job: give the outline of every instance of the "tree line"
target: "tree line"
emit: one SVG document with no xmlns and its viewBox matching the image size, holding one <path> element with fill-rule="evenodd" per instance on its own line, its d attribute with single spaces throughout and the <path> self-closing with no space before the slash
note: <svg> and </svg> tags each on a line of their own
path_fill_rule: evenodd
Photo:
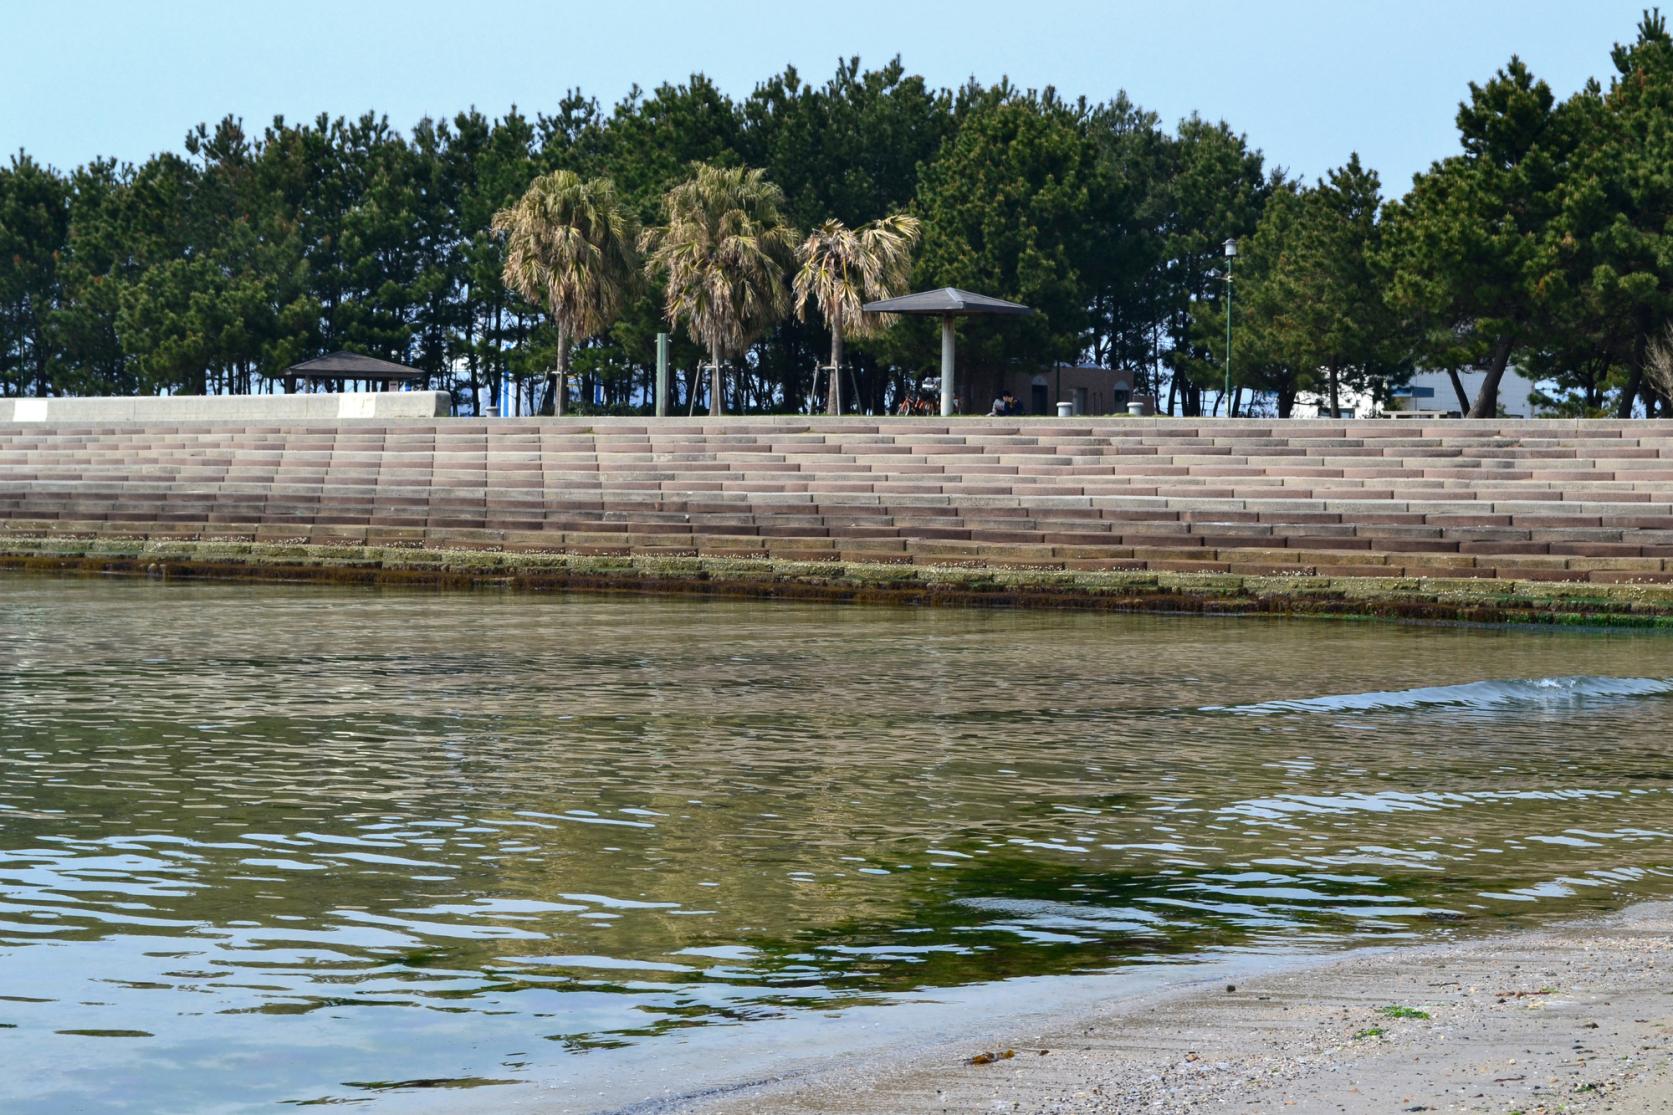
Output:
<svg viewBox="0 0 1673 1115">
<path fill-rule="evenodd" d="M 1078 361 L 1127 370 L 1165 413 L 1286 413 L 1304 394 L 1333 404 L 1350 390 L 1386 396 L 1419 368 L 1452 372 L 1462 412 L 1494 414 L 1498 381 L 1511 365 L 1553 386 L 1546 405 L 1563 414 L 1673 414 L 1668 377 L 1657 373 L 1673 305 L 1673 44 L 1660 13 L 1646 13 L 1634 40 L 1614 47 L 1609 72 L 1561 102 L 1518 58 L 1467 90 L 1457 114 L 1458 144 L 1392 199 L 1356 155 L 1311 184 L 1287 174 L 1227 123 L 1190 116 L 1171 128 L 1123 94 L 1101 103 L 997 83 L 936 90 L 896 60 L 873 70 L 847 59 L 821 84 L 788 69 L 734 100 L 701 74 L 605 105 L 574 91 L 547 113 L 422 119 L 404 135 L 380 115 L 271 122 L 257 133 L 232 116 L 189 131 L 182 148 L 130 165 L 99 158 L 64 173 L 19 152 L 0 171 L 0 393 L 14 395 L 273 391 L 291 363 L 346 348 L 418 367 L 466 413 L 569 405 L 586 410 L 637 411 L 650 406 L 656 333 L 673 332 L 674 408 L 793 412 L 839 405 L 883 413 L 917 390 L 939 362 L 934 323 L 909 319 L 876 330 L 850 312 L 878 290 L 954 285 L 1033 305 L 1032 318 L 961 323 L 961 364 L 1038 368 Z M 551 275 L 517 265 L 517 213 L 541 182 L 572 223 L 603 195 L 637 276 L 604 301 L 553 312 Z M 699 324 L 700 287 L 682 288 L 680 242 L 690 249 L 719 197 L 760 225 L 747 330 Z M 867 257 L 859 238 L 892 228 L 887 282 L 833 282 Z M 1231 398 L 1223 397 L 1228 293 L 1232 309 Z M 1463 370 L 1487 372 L 1476 398 L 1465 395 Z M 1228 277 L 1225 242 L 1238 245 Z"/>
</svg>

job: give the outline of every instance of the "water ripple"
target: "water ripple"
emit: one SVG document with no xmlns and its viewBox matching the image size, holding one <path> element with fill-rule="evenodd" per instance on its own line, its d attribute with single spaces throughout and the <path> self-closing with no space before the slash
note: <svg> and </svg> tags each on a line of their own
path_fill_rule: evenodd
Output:
<svg viewBox="0 0 1673 1115">
<path fill-rule="evenodd" d="M 0 1021 L 20 1063 L 46 1065 L 34 1088 L 0 1080 L 0 1107 L 69 1111 L 119 1107 L 138 1086 L 149 1110 L 235 1109 L 283 1099 L 391 1105 L 402 1081 L 530 1079 L 563 1060 L 678 1032 L 994 978 L 1188 960 L 1206 950 L 1387 939 L 1605 907 L 1638 895 L 1673 894 L 1669 683 L 1637 675 L 1666 656 L 1666 640 L 1460 630 L 900 611 L 656 601 L 0 580 L 0 972 Z M 1483 670 L 1538 681 L 1483 682 Z"/>
</svg>

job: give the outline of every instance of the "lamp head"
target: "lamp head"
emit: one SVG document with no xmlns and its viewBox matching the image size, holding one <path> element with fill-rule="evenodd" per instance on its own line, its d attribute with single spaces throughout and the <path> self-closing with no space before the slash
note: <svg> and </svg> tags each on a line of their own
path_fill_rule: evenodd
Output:
<svg viewBox="0 0 1673 1115">
<path fill-rule="evenodd" d="M 1223 248 L 1225 257 L 1232 258 L 1237 255 L 1237 246 L 1235 238 L 1229 238 L 1224 241 Z"/>
</svg>

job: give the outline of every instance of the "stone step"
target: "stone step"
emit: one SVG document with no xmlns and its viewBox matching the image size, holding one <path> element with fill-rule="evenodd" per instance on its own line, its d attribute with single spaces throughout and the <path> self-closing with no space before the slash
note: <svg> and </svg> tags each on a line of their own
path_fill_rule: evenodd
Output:
<svg viewBox="0 0 1673 1115">
<path fill-rule="evenodd" d="M 717 533 L 673 536 L 631 531 L 540 533 L 485 529 L 438 523 L 419 528 L 348 527 L 316 523 L 265 523 L 256 528 L 229 531 L 211 526 L 200 532 L 157 523 L 140 532 L 110 522 L 65 520 L 29 524 L 34 533 L 60 528 L 63 535 L 135 538 L 213 538 L 334 544 L 462 546 L 472 548 L 534 548 L 577 553 L 686 553 L 719 556 L 761 555 L 800 560 L 894 561 L 922 564 L 1018 564 L 1043 568 L 1121 568 L 1266 576 L 1290 574 L 1349 577 L 1356 576 L 1564 580 L 1609 583 L 1666 583 L 1673 580 L 1673 565 L 1668 557 L 1585 557 L 1447 554 L 1423 554 L 1416 558 L 1352 551 L 1184 549 L 1138 545 L 1104 549 L 1094 556 L 1078 548 L 1006 541 L 924 540 L 841 541 L 788 535 L 769 537 Z"/>
<path fill-rule="evenodd" d="M 874 560 L 1127 565 L 1136 568 L 1312 572 L 1318 575 L 1660 577 L 1673 545 L 1673 429 L 1652 423 L 1353 423 L 983 420 L 882 422 L 762 419 L 660 423 L 590 419 L 576 422 L 470 421 L 358 424 L 0 426 L 0 529 L 106 536 L 296 538 L 371 544 L 497 546 L 651 553 L 748 552 Z"/>
</svg>

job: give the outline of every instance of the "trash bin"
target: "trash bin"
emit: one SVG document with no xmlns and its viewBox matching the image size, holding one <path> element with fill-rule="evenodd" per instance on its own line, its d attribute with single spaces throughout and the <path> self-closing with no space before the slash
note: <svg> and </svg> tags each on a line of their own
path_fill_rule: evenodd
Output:
<svg viewBox="0 0 1673 1115">
<path fill-rule="evenodd" d="M 1074 403 L 1071 401 L 1060 401 L 1056 403 L 1057 412 L 1057 416 L 1061 418 L 1072 417 L 1074 413 Z"/>
</svg>

